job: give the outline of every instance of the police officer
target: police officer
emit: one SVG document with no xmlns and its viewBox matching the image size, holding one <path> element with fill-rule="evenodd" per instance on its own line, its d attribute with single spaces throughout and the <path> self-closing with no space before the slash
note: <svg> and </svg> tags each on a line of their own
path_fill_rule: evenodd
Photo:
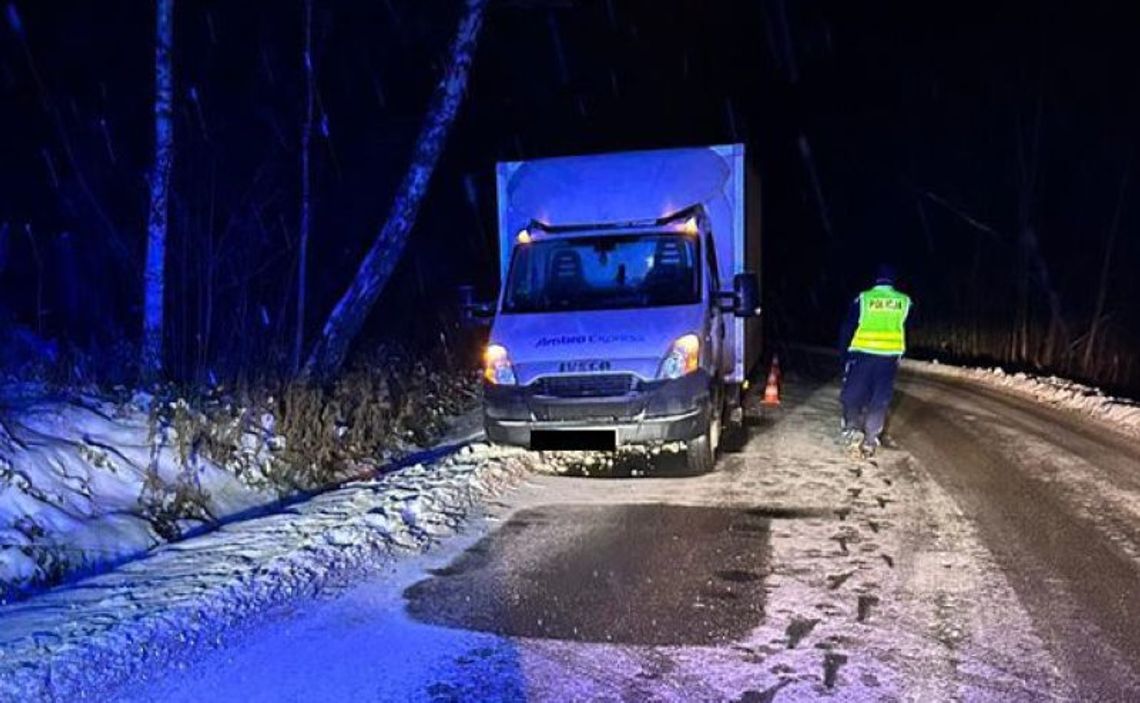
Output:
<svg viewBox="0 0 1140 703">
<path fill-rule="evenodd" d="M 843 409 L 843 441 L 853 449 L 858 449 L 864 457 L 872 456 L 880 444 L 899 361 L 906 349 L 905 332 L 912 305 L 910 297 L 894 288 L 895 273 L 892 267 L 883 264 L 876 270 L 875 285 L 858 296 L 850 308 L 840 332 L 840 351 L 844 358 L 844 376 L 840 399 Z"/>
</svg>

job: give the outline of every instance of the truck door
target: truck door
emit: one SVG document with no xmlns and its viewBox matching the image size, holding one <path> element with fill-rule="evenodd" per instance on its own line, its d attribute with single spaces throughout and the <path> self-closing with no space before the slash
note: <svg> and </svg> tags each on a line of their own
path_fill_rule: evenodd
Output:
<svg viewBox="0 0 1140 703">
<path fill-rule="evenodd" d="M 706 234 L 705 241 L 705 277 L 708 303 L 710 311 L 709 324 L 706 341 L 710 348 L 711 356 L 718 381 L 723 378 L 729 367 L 725 359 L 725 314 L 720 310 L 717 295 L 721 289 L 719 277 L 719 269 L 714 237 L 711 231 Z"/>
</svg>

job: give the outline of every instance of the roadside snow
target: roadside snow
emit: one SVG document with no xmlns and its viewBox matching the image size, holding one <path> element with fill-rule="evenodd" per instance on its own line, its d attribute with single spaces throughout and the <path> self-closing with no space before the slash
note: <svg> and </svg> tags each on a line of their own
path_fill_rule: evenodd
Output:
<svg viewBox="0 0 1140 703">
<path fill-rule="evenodd" d="M 344 482 L 372 476 L 395 457 L 409 457 L 446 433 L 450 442 L 473 435 L 466 411 L 475 397 L 469 378 L 427 371 L 421 364 L 407 369 L 408 389 L 395 401 L 381 371 L 388 364 L 349 372 L 332 391 L 295 387 L 242 404 L 218 390 L 209 392 L 194 406 L 181 399 L 165 401 L 141 392 L 132 397 L 53 392 L 39 384 L 0 382 L 0 603 L 139 558 L 159 545 L 200 534 L 232 520 L 251 517 Z"/>
<path fill-rule="evenodd" d="M 1041 377 L 1023 373 L 1007 373 L 1001 367 L 987 368 L 976 368 L 952 366 L 938 363 L 904 359 L 901 368 L 917 373 L 941 377 L 973 380 L 1051 406 L 1077 412 L 1097 419 L 1135 437 L 1140 437 L 1140 403 L 1105 395 L 1101 390 L 1054 376 Z"/>
<path fill-rule="evenodd" d="M 205 458 L 193 447 L 183 457 L 175 429 L 166 426 L 153 433 L 145 404 L 151 400 L 141 396 L 130 403 L 118 404 L 97 398 L 50 399 L 41 392 L 30 397 L 4 390 L 0 404 L 0 602 L 24 589 L 123 562 L 173 538 L 247 510 L 274 502 L 281 497 L 266 473 L 274 458 L 264 437 L 272 432 L 255 426 L 246 431 L 232 466 L 221 466 Z"/>
<path fill-rule="evenodd" d="M 128 678 L 137 680 L 163 667 L 191 661 L 197 647 L 215 646 L 257 615 L 263 615 L 277 605 L 317 593 L 350 580 L 354 573 L 372 570 L 394 553 L 422 550 L 456 529 L 469 510 L 485 497 L 500 492 L 530 470 L 533 459 L 524 452 L 474 444 L 430 465 L 418 464 L 372 480 L 350 484 L 270 516 L 228 525 L 203 536 L 160 547 L 150 556 L 108 573 L 0 609 L 0 700 L 72 699 L 107 691 Z"/>
</svg>

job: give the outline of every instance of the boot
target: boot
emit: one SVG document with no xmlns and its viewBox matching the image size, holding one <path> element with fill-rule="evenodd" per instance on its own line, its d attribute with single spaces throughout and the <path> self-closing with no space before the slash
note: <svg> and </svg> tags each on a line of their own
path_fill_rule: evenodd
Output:
<svg viewBox="0 0 1140 703">
<path fill-rule="evenodd" d="M 841 431 L 839 435 L 838 441 L 840 445 L 846 448 L 857 446 L 863 440 L 863 433 L 857 429 L 845 427 Z"/>
<path fill-rule="evenodd" d="M 869 459 L 874 456 L 880 444 L 878 439 L 874 438 L 866 438 L 859 446 L 859 453 L 863 459 Z"/>
</svg>

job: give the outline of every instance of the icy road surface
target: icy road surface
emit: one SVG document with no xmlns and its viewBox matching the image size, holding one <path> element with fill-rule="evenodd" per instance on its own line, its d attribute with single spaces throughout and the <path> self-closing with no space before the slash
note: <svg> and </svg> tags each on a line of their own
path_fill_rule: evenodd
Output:
<svg viewBox="0 0 1140 703">
<path fill-rule="evenodd" d="M 918 461 L 971 519 L 981 540 L 993 556 L 1052 653 L 1083 700 L 1140 700 L 1140 444 L 1078 418 L 1043 409 L 1039 405 L 952 381 L 915 378 L 902 385 L 905 394 L 896 417 L 896 429 Z"/>
<path fill-rule="evenodd" d="M 642 464 L 619 465 L 610 478 L 557 475 L 573 465 L 556 456 L 516 487 L 500 493 L 424 554 L 384 560 L 346 581 L 275 603 L 215 645 L 201 644 L 177 666 L 135 669 L 133 681 L 96 697 L 124 701 L 338 701 L 597 700 L 632 701 L 953 700 L 1138 700 L 1140 688 L 1140 453 L 1132 442 L 1079 417 L 964 382 L 909 374 L 902 382 L 892 430 L 903 447 L 868 462 L 848 460 L 834 443 L 837 388 L 832 384 L 790 383 L 783 407 L 752 423 L 747 439 L 729 447 L 713 475 L 686 476 L 679 456 L 657 456 L 648 477 L 626 477 Z"/>
</svg>

